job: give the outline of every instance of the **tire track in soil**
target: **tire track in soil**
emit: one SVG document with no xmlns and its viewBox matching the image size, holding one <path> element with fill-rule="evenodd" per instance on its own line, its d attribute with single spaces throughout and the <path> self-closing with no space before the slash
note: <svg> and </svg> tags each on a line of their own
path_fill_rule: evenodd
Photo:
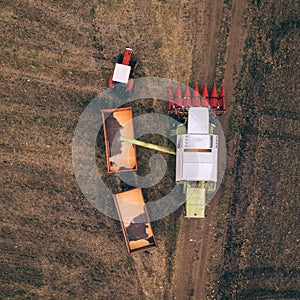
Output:
<svg viewBox="0 0 300 300">
<path fill-rule="evenodd" d="M 195 39 L 193 47 L 193 70 L 192 79 L 202 85 L 205 83 L 211 83 L 215 78 L 215 74 L 216 62 L 218 50 L 217 44 L 218 30 L 222 14 L 223 1 L 218 0 L 208 1 L 205 8 L 203 13 L 203 9 L 198 8 L 196 19 L 195 21 L 197 29 L 195 36 Z"/>
<path fill-rule="evenodd" d="M 222 245 L 215 245 L 214 238 L 215 218 L 217 210 L 217 205 L 219 201 L 220 193 L 217 193 L 215 199 L 211 202 L 207 208 L 207 218 L 202 220 L 183 220 L 179 231 L 177 248 L 176 252 L 175 273 L 173 279 L 172 290 L 172 299 L 206 299 L 207 295 L 208 261 L 217 246 L 221 249 Z M 220 119 L 224 131 L 225 137 L 228 132 L 228 127 L 230 116 L 234 102 L 234 89 L 236 82 L 234 79 L 234 72 L 239 70 L 242 64 L 242 54 L 245 37 L 245 32 L 242 27 L 243 19 L 244 4 L 240 1 L 233 1 L 232 6 L 232 11 L 231 28 L 227 44 L 227 50 L 225 58 L 226 62 L 224 80 L 227 103 L 227 113 Z M 196 82 L 202 80 L 211 84 L 215 77 L 215 73 L 217 54 L 217 36 L 222 16 L 223 1 L 216 0 L 207 4 L 207 22 L 205 24 L 209 43 L 205 53 L 197 51 L 199 49 L 196 42 L 194 47 L 193 76 Z M 230 166 L 233 162 L 233 158 L 226 162 Z"/>
<path fill-rule="evenodd" d="M 211 221 L 212 215 L 208 211 L 208 217 L 203 220 L 184 219 L 179 232 L 178 240 L 179 240 L 175 266 L 176 266 L 173 287 L 172 299 L 184 299 L 196 297 L 199 299 L 205 298 L 206 272 L 206 267 L 209 225 Z M 198 30 L 195 38 L 193 66 L 193 76 L 196 82 L 208 82 L 214 78 L 215 69 L 217 54 L 217 35 L 220 19 L 220 15 L 222 11 L 222 2 L 217 0 L 211 2 L 206 8 L 206 17 L 203 22 L 199 21 L 197 25 L 206 26 L 205 30 Z M 209 47 L 203 47 L 203 37 L 207 37 Z M 201 20 L 200 14 L 196 19 Z"/>
</svg>

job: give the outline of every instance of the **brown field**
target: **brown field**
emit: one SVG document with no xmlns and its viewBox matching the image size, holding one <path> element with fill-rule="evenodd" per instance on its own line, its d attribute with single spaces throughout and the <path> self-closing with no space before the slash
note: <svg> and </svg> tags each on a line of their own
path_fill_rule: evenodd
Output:
<svg viewBox="0 0 300 300">
<path fill-rule="evenodd" d="M 275 4 L 265 4 L 261 1 L 256 1 L 248 7 L 246 13 L 248 34 L 244 51 L 244 62 L 236 88 L 236 105 L 232 114 L 230 126 L 230 136 L 235 146 L 236 160 L 224 184 L 231 182 L 232 191 L 224 191 L 225 199 L 230 197 L 227 215 L 227 228 L 222 263 L 214 270 L 219 273 L 221 268 L 217 294 L 223 299 L 300 299 L 299 249 L 299 146 L 300 126 L 298 98 L 299 86 L 299 37 L 297 33 L 299 26 L 299 20 L 297 20 L 298 4 L 292 1 Z"/>
<path fill-rule="evenodd" d="M 297 1 L 249 1 L 227 0 L 199 1 L 115 1 L 68 1 L 6 0 L 1 2 L 1 37 L 0 170 L 1 204 L 0 215 L 0 299 L 262 299 L 300 299 L 299 248 L 299 111 L 299 5 Z M 132 47 L 141 61 L 136 76 L 160 76 L 190 83 L 225 84 L 228 110 L 221 120 L 227 141 L 227 168 L 222 186 L 208 209 L 208 217 L 204 220 L 184 220 L 181 208 L 170 216 L 152 223 L 159 247 L 149 252 L 139 253 L 132 257 L 128 255 L 119 222 L 105 216 L 92 207 L 82 194 L 75 179 L 72 164 L 72 139 L 79 116 L 91 99 L 106 89 L 113 66 L 110 60 L 127 46 Z M 96 154 L 99 172 L 115 194 L 129 187 L 112 174 L 107 175 L 103 135 L 100 131 Z M 147 202 L 168 192 L 174 185 L 174 158 L 163 154 L 170 167 L 162 182 L 144 193 Z M 133 103 L 133 113 L 137 115 L 146 112 L 166 112 L 166 104 L 155 99 Z M 153 151 L 137 148 L 139 175 L 147 175 L 150 171 L 148 161 Z M 157 136 L 149 136 L 153 143 L 170 146 L 170 142 Z"/>
</svg>

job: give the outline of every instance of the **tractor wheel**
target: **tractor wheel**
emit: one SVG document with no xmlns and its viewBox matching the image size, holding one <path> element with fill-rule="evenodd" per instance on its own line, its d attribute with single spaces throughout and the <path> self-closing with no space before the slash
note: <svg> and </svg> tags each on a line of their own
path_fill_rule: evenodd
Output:
<svg viewBox="0 0 300 300">
<path fill-rule="evenodd" d="M 123 58 L 123 54 L 119 54 L 117 57 L 116 62 L 120 64 L 122 64 Z"/>
</svg>

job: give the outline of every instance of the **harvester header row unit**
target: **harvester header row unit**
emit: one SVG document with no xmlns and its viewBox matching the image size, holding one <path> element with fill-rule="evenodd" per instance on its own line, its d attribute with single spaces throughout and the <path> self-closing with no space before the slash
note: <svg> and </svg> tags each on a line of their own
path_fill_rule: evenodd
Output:
<svg viewBox="0 0 300 300">
<path fill-rule="evenodd" d="M 203 87 L 202 94 L 201 96 L 199 90 L 199 86 L 197 83 L 194 88 L 191 92 L 191 88 L 187 84 L 183 94 L 179 83 L 174 94 L 173 90 L 170 86 L 168 89 L 168 93 L 169 99 L 168 106 L 168 110 L 170 114 L 185 114 L 189 108 L 194 107 L 206 107 L 211 109 L 217 114 L 221 114 L 225 112 L 226 108 L 225 99 L 225 95 L 224 86 L 222 86 L 219 94 L 217 93 L 217 89 L 215 83 L 209 96 L 206 83 Z"/>
</svg>

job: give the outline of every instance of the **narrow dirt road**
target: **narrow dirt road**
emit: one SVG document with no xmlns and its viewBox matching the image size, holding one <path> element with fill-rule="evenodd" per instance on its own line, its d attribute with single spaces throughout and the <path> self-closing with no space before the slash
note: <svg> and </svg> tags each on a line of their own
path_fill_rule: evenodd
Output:
<svg viewBox="0 0 300 300">
<path fill-rule="evenodd" d="M 220 193 L 217 194 L 213 202 L 212 201 L 207 209 L 207 218 L 202 220 L 197 219 L 183 220 L 180 229 L 176 254 L 176 266 L 173 285 L 172 299 L 206 299 L 207 293 L 206 288 L 207 284 L 208 264 L 209 259 L 212 252 L 212 247 L 216 247 L 214 242 L 215 216 L 218 209 L 217 205 Z M 193 61 L 193 79 L 198 82 L 202 81 L 211 84 L 215 78 L 216 63 L 217 59 L 218 43 L 217 39 L 220 28 L 220 22 L 222 18 L 223 1 L 214 0 L 207 4 L 207 10 L 205 24 L 205 40 L 201 41 L 202 45 L 198 46 L 200 41 L 196 42 L 194 48 L 195 55 Z M 245 37 L 243 33 L 243 16 L 244 6 L 242 1 L 233 1 L 231 11 L 232 15 L 231 24 L 231 28 L 227 43 L 227 49 L 225 57 L 226 62 L 224 80 L 224 84 L 226 88 L 227 112 L 224 117 L 220 118 L 225 136 L 228 131 L 228 124 L 234 100 L 234 88 L 236 84 L 234 80 L 234 72 L 239 71 L 242 61 L 243 44 Z M 203 51 L 203 42 L 206 46 L 206 51 Z"/>
</svg>

